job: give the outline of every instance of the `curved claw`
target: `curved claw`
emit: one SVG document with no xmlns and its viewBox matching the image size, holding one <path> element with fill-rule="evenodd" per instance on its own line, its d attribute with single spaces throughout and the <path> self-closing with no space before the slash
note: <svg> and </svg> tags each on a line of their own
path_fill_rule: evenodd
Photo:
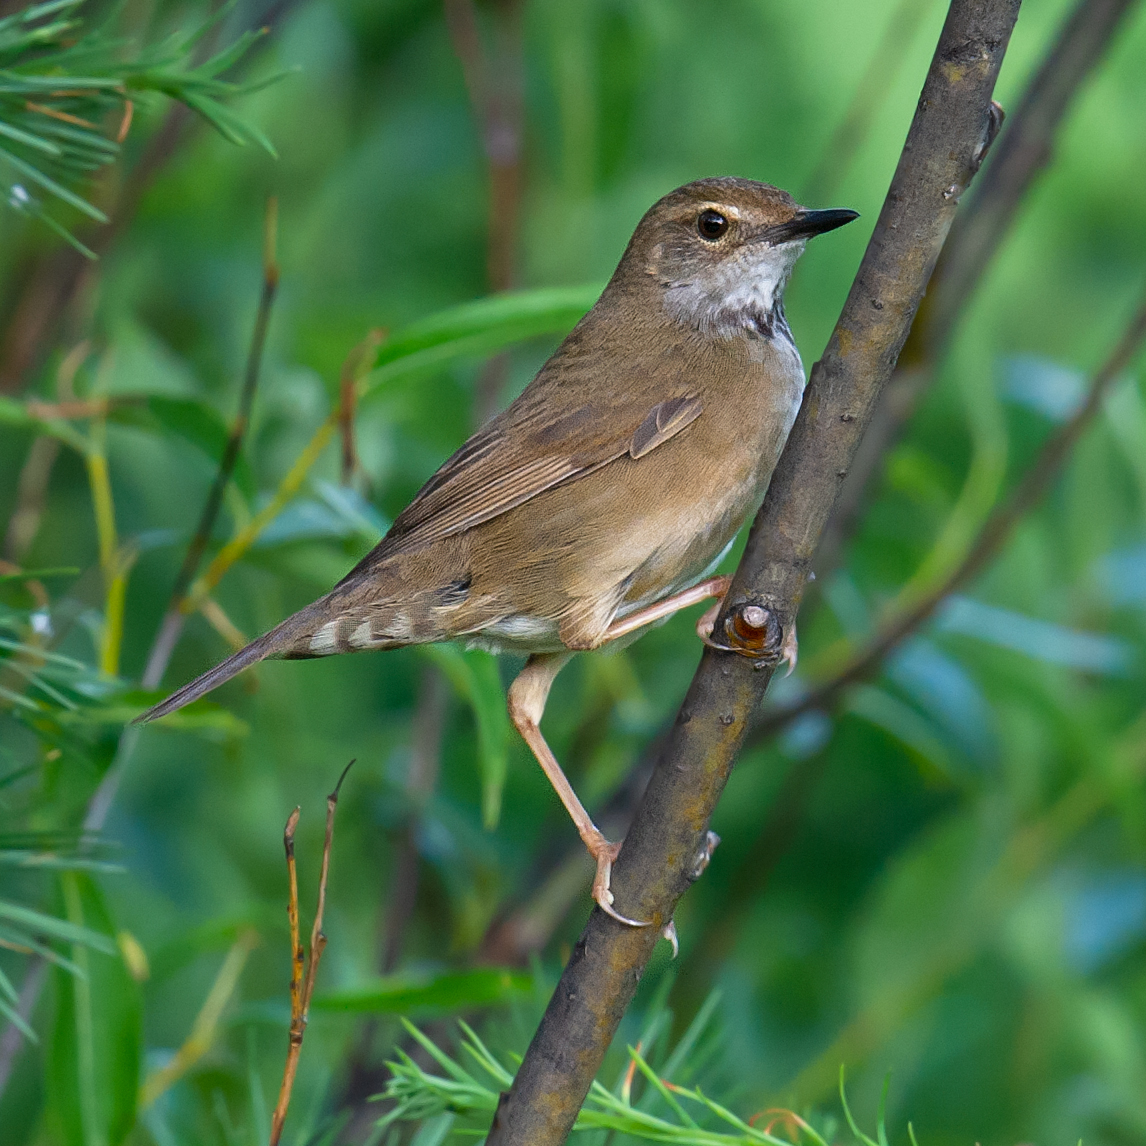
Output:
<svg viewBox="0 0 1146 1146">
<path fill-rule="evenodd" d="M 785 676 L 790 676 L 796 667 L 798 658 L 798 641 L 795 621 L 793 621 L 788 631 L 785 635 L 781 652 L 780 663 L 788 666 Z"/>
<path fill-rule="evenodd" d="M 596 855 L 597 870 L 592 889 L 593 897 L 602 910 L 617 921 L 628 926 L 637 927 L 648 927 L 651 922 L 631 919 L 621 914 L 612 906 L 614 899 L 610 886 L 612 864 L 620 850 L 620 844 L 606 843 Z"/>
<path fill-rule="evenodd" d="M 661 937 L 670 943 L 672 947 L 672 957 L 675 961 L 679 954 L 679 942 L 674 920 L 670 919 L 668 923 L 662 928 Z"/>
</svg>

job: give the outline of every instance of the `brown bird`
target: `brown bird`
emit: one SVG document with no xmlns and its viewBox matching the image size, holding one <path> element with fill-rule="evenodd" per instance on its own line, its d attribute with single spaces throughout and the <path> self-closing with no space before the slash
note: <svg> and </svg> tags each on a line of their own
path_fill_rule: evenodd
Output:
<svg viewBox="0 0 1146 1146">
<path fill-rule="evenodd" d="M 689 183 L 661 199 L 643 217 L 603 294 L 517 399 L 470 438 L 428 481 L 376 548 L 328 593 L 138 718 L 147 721 L 174 712 L 265 657 L 300 658 L 452 640 L 498 652 L 525 653 L 530 658 L 508 692 L 510 716 L 552 783 L 598 866 L 592 892 L 601 909 L 622 922 L 640 926 L 614 909 L 609 876 L 621 845 L 606 840 L 578 799 L 539 729 L 550 685 L 574 651 L 593 649 L 727 590 L 729 578 L 708 576 L 763 495 L 801 402 L 806 377 L 783 312 L 782 293 L 807 240 L 857 218 L 851 210 L 805 210 L 779 188 L 740 178 L 712 178 Z"/>
</svg>

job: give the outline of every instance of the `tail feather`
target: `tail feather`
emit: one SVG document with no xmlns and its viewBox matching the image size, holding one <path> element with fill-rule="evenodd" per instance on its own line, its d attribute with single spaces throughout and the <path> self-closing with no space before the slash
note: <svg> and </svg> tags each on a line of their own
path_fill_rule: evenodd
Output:
<svg viewBox="0 0 1146 1146">
<path fill-rule="evenodd" d="M 299 650 L 299 641 L 314 629 L 315 622 L 327 615 L 327 599 L 323 598 L 293 615 L 213 668 L 179 689 L 164 700 L 136 718 L 132 724 L 146 723 L 167 715 L 198 699 L 252 665 L 274 655 L 306 655 Z"/>
</svg>

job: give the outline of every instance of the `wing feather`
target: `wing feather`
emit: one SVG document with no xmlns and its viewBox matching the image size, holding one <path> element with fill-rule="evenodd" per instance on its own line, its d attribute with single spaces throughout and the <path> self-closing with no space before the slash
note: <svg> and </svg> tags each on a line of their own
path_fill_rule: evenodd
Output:
<svg viewBox="0 0 1146 1146">
<path fill-rule="evenodd" d="M 466 442 L 432 477 L 398 518 L 386 538 L 359 568 L 387 553 L 418 547 L 480 525 L 519 506 L 554 486 L 583 477 L 624 456 L 639 459 L 691 424 L 703 411 L 703 402 L 691 394 L 658 403 L 641 418 L 618 416 L 618 409 L 586 408 L 567 412 L 560 421 L 583 432 L 565 433 L 537 406 L 506 410 Z"/>
<path fill-rule="evenodd" d="M 653 407 L 633 435 L 628 451 L 633 460 L 638 460 L 692 423 L 703 411 L 703 402 L 697 396 L 685 396 L 664 401 Z"/>
</svg>

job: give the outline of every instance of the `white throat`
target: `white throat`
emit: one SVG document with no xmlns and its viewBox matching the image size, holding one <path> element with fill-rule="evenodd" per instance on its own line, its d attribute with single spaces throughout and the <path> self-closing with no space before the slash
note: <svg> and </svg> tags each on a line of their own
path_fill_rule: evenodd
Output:
<svg viewBox="0 0 1146 1146">
<path fill-rule="evenodd" d="M 766 244 L 749 245 L 692 279 L 666 284 L 664 306 L 672 317 L 705 333 L 727 339 L 748 332 L 768 337 L 780 336 L 790 340 L 780 303 L 794 264 L 805 249 L 806 240 L 799 239 L 773 247 Z"/>
</svg>

